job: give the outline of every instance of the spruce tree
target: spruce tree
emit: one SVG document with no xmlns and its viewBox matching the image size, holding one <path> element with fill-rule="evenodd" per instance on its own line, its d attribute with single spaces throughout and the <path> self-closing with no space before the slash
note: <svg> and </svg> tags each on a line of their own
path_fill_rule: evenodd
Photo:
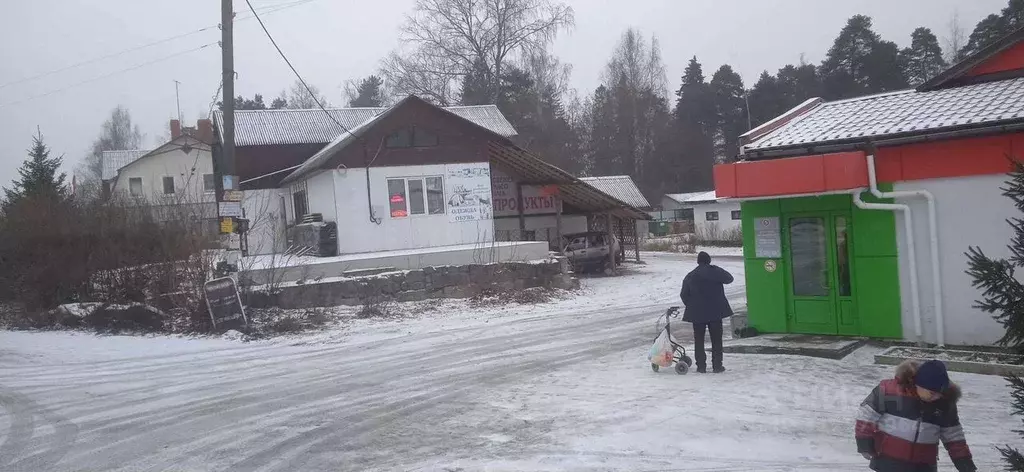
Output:
<svg viewBox="0 0 1024 472">
<path fill-rule="evenodd" d="M 1020 217 L 1011 217 L 1008 222 L 1014 232 L 1008 247 L 1011 254 L 1009 259 L 990 259 L 979 247 L 970 247 L 967 253 L 968 261 L 968 274 L 973 280 L 972 285 L 982 291 L 982 298 L 976 303 L 976 307 L 991 315 L 1002 324 L 1006 331 L 998 343 L 1004 346 L 1010 346 L 1020 353 L 1024 353 L 1024 286 L 1015 277 L 1015 270 L 1024 266 L 1024 220 Z M 1010 175 L 1010 179 L 1002 189 L 1004 195 L 1013 201 L 1018 212 L 1024 213 L 1024 166 L 1018 161 L 1014 161 L 1014 169 Z M 1011 375 L 1007 379 L 1012 390 L 1012 414 L 1024 417 L 1024 379 Z M 1008 471 L 1024 472 L 1024 455 L 1010 446 L 998 448 L 1003 456 Z M 1017 433 L 1024 437 L 1024 430 L 1018 430 Z"/>
<path fill-rule="evenodd" d="M 349 103 L 349 107 L 382 107 L 384 103 L 383 80 L 376 75 L 372 75 L 359 82 L 355 91 L 356 96 Z"/>
<path fill-rule="evenodd" d="M 26 200 L 63 200 L 68 192 L 65 185 L 66 175 L 58 170 L 63 162 L 61 157 L 49 158 L 50 150 L 46 145 L 41 131 L 37 131 L 37 135 L 33 137 L 33 146 L 28 150 L 29 156 L 18 170 L 20 177 L 14 181 L 12 189 L 4 188 L 5 199 L 4 206 L 8 208 Z"/>
<path fill-rule="evenodd" d="M 710 85 L 714 99 L 718 119 L 715 143 L 715 155 L 717 160 L 724 162 L 735 159 L 739 152 L 739 137 L 748 130 L 748 120 L 744 85 L 740 76 L 728 65 L 724 65 L 713 75 Z"/>
</svg>

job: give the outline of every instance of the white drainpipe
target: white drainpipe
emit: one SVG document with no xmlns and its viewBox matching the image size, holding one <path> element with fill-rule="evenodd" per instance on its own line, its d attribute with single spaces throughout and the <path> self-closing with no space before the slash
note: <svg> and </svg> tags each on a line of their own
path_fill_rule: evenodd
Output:
<svg viewBox="0 0 1024 472">
<path fill-rule="evenodd" d="M 861 196 L 862 190 L 852 192 L 853 201 L 857 207 L 866 210 L 901 211 L 904 216 L 904 223 L 907 242 L 909 267 L 911 298 L 916 340 L 923 344 L 923 333 L 918 280 L 915 252 L 915 240 L 913 230 L 912 212 L 908 205 L 892 203 L 871 203 L 863 201 Z"/>
<path fill-rule="evenodd" d="M 933 295 L 933 301 L 935 313 L 937 330 L 937 345 L 945 346 L 944 315 L 941 294 L 941 275 L 938 242 L 937 217 L 935 198 L 929 191 L 922 190 L 884 192 L 878 189 L 874 154 L 866 154 L 869 182 L 869 190 L 875 197 L 889 199 L 917 197 L 922 197 L 926 199 L 928 207 L 928 216 Z M 909 206 L 897 204 L 869 204 L 861 202 L 868 205 L 890 205 L 890 209 L 903 211 L 905 216 L 905 224 L 908 237 L 908 246 L 911 282 L 915 307 L 915 325 L 919 342 L 923 341 L 921 329 L 921 317 L 919 305 L 919 295 L 917 287 L 916 254 L 914 250 L 912 227 L 910 223 L 911 213 Z M 859 193 L 854 201 L 860 201 Z"/>
</svg>

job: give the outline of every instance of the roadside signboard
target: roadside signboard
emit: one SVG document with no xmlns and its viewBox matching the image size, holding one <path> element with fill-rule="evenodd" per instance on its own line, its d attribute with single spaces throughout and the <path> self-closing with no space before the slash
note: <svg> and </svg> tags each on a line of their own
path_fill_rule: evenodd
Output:
<svg viewBox="0 0 1024 472">
<path fill-rule="evenodd" d="M 218 203 L 218 216 L 222 217 L 242 217 L 242 206 L 240 202 L 225 202 L 223 201 Z"/>
<path fill-rule="evenodd" d="M 222 178 L 223 190 L 227 191 L 228 190 L 238 190 L 238 177 L 230 175 L 223 175 Z"/>
<path fill-rule="evenodd" d="M 213 324 L 216 329 L 228 330 L 233 329 L 244 329 L 248 324 L 237 288 L 233 278 L 225 277 L 205 282 L 204 287 L 207 305 Z"/>
<path fill-rule="evenodd" d="M 226 190 L 223 195 L 223 200 L 229 202 L 241 202 L 244 196 L 243 192 L 238 190 Z"/>
<path fill-rule="evenodd" d="M 225 217 L 220 219 L 220 234 L 230 234 L 234 232 L 234 219 L 230 217 Z"/>
</svg>

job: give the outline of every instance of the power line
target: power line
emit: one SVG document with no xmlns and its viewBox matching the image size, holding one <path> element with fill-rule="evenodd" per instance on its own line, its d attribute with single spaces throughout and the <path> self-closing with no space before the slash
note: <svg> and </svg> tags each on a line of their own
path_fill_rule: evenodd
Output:
<svg viewBox="0 0 1024 472">
<path fill-rule="evenodd" d="M 94 82 L 123 73 L 132 71 L 157 63 L 190 53 L 198 51 L 218 44 L 217 42 L 213 42 L 194 48 L 169 55 L 131 67 L 106 74 L 82 81 L 65 87 L 11 102 L 0 104 L 0 108 L 21 103 L 65 91 L 76 87 Z"/>
<path fill-rule="evenodd" d="M 253 7 L 250 0 L 245 0 L 253 15 L 259 23 L 265 33 L 279 54 L 289 67 L 317 105 L 326 115 L 347 133 L 354 134 L 331 114 L 322 104 L 319 99 L 289 60 L 278 45 Z"/>
<path fill-rule="evenodd" d="M 175 35 L 148 43 L 82 61 L 45 72 L 6 83 L 0 84 L 0 89 L 38 79 L 116 57 L 176 40 L 219 28 L 220 24 L 214 24 L 192 31 Z M 269 14 L 309 3 L 317 0 L 299 0 L 295 1 L 261 7 L 260 10 L 267 10 L 263 14 Z M 255 17 L 251 15 L 236 20 L 241 21 Z"/>
</svg>

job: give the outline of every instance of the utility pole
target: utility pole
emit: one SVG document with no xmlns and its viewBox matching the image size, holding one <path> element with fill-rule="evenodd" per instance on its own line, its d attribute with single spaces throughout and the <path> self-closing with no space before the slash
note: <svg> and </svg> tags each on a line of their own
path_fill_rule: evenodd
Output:
<svg viewBox="0 0 1024 472">
<path fill-rule="evenodd" d="M 223 114 L 222 131 L 223 137 L 221 170 L 223 175 L 234 176 L 235 172 L 234 85 L 233 54 L 233 0 L 222 0 L 222 18 L 221 22 L 222 38 L 222 45 Z"/>
<path fill-rule="evenodd" d="M 180 124 L 182 120 L 180 104 L 180 94 L 179 87 L 180 83 L 178 80 L 174 80 L 176 91 L 176 99 L 177 113 L 177 117 Z"/>
</svg>

